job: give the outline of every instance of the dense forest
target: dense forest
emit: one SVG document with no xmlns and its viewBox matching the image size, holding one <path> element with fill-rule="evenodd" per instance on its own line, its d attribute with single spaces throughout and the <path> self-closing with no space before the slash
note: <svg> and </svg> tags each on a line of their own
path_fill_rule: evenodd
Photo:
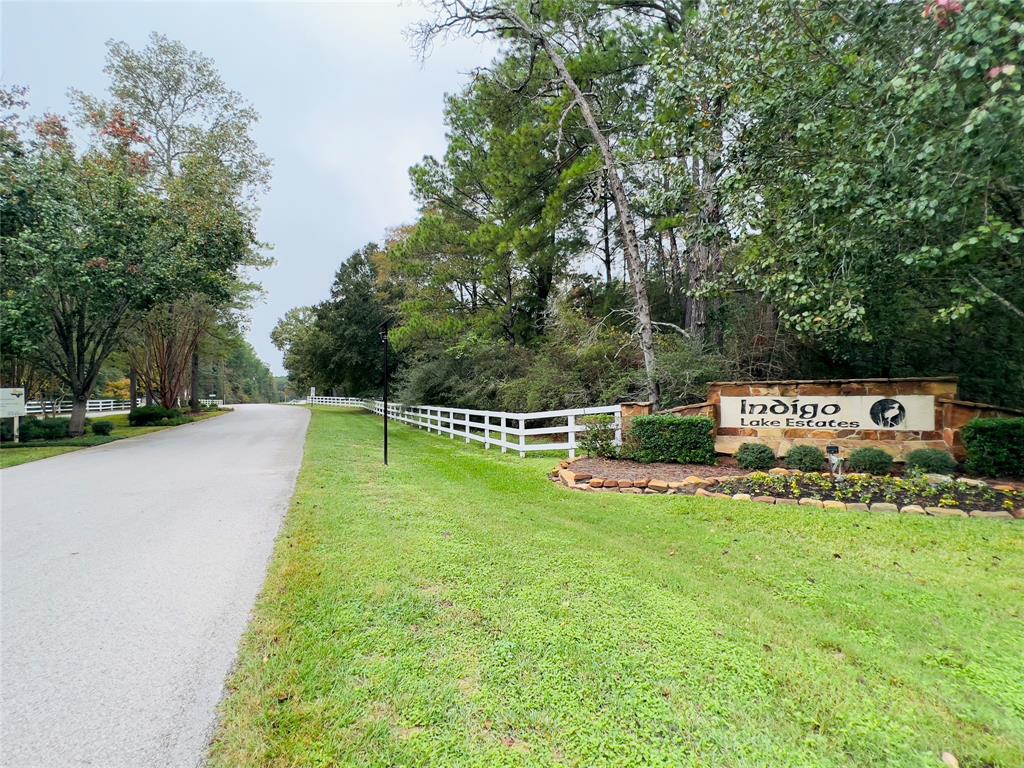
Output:
<svg viewBox="0 0 1024 768">
<path fill-rule="evenodd" d="M 421 56 L 452 35 L 485 35 L 499 42 L 498 56 L 446 99 L 447 151 L 409 169 L 420 217 L 386 233 L 342 262 L 325 302 L 289 311 L 273 332 L 294 388 L 350 395 L 379 395 L 382 386 L 380 326 L 387 319 L 397 367 L 395 398 L 410 402 L 528 410 L 607 403 L 626 398 L 656 399 L 663 407 L 701 399 L 710 380 L 833 377 L 889 377 L 957 374 L 966 399 L 1010 405 L 1024 404 L 1024 8 L 1017 0 L 836 0 L 665 2 L 629 0 L 508 3 L 497 0 L 449 0 L 432 4 L 433 17 L 410 31 Z"/>
<path fill-rule="evenodd" d="M 110 84 L 104 96 L 71 90 L 72 114 L 29 117 L 28 89 L 18 86 L 0 89 L 0 248 L 4 254 L 0 284 L 0 378 L 5 386 L 23 386 L 29 398 L 71 400 L 71 435 L 84 431 L 87 399 L 98 397 L 127 399 L 131 392 L 168 408 L 183 405 L 199 410 L 199 400 L 214 395 L 229 402 L 278 400 L 281 393 L 270 372 L 243 337 L 247 311 L 262 289 L 250 279 L 253 271 L 272 263 L 256 236 L 257 198 L 269 185 L 270 160 L 259 152 L 251 133 L 258 116 L 240 95 L 226 87 L 210 58 L 155 33 L 141 50 L 110 40 L 105 70 Z"/>
</svg>

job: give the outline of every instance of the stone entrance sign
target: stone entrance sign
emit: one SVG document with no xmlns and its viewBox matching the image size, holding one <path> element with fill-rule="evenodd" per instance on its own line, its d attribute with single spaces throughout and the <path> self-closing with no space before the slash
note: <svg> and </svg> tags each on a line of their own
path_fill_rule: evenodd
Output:
<svg viewBox="0 0 1024 768">
<path fill-rule="evenodd" d="M 814 396 L 777 397 L 763 396 L 729 396 L 721 395 L 719 427 L 748 429 L 875 430 L 911 431 L 932 431 L 936 429 L 935 397 L 930 395 Z"/>
<path fill-rule="evenodd" d="M 962 460 L 965 455 L 960 430 L 974 418 L 1024 417 L 1024 410 L 958 400 L 956 377 L 925 378 L 749 381 L 710 383 L 707 401 L 677 407 L 665 412 L 683 416 L 703 416 L 715 421 L 715 445 L 717 453 L 734 454 L 744 442 L 768 444 L 778 456 L 784 456 L 794 445 L 837 446 L 843 456 L 858 448 L 870 446 L 885 450 L 901 461 L 913 450 L 927 447 L 947 451 Z M 622 408 L 623 428 L 626 432 L 633 417 L 651 413 L 650 403 L 623 403 Z"/>
</svg>

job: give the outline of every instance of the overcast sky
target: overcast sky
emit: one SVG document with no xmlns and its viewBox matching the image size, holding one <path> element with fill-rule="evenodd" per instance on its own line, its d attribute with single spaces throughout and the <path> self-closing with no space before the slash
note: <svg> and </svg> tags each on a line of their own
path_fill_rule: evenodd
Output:
<svg viewBox="0 0 1024 768">
<path fill-rule="evenodd" d="M 444 149 L 443 95 L 458 90 L 470 69 L 488 62 L 493 49 L 463 39 L 439 46 L 423 66 L 415 59 L 402 32 L 425 12 L 417 3 L 367 2 L 294 3 L 290 2 L 58 3 L 5 1 L 0 5 L 3 83 L 29 86 L 30 114 L 67 113 L 69 87 L 102 94 L 107 84 L 103 71 L 106 40 L 114 38 L 142 48 L 151 30 L 161 32 L 213 58 L 228 86 L 242 93 L 262 115 L 255 132 L 260 148 L 274 160 L 272 188 L 261 201 L 260 238 L 273 244 L 277 265 L 258 274 L 267 298 L 253 310 L 249 340 L 276 374 L 283 373 L 280 356 L 268 336 L 277 319 L 289 308 L 324 299 L 339 263 L 365 242 L 382 239 L 385 229 L 413 220 L 416 210 L 409 193 L 407 168 L 426 154 L 440 154 Z"/>
</svg>

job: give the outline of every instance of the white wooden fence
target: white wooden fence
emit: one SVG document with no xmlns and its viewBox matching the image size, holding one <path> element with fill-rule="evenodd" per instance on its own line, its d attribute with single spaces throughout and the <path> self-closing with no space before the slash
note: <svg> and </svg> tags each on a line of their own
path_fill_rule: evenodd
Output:
<svg viewBox="0 0 1024 768">
<path fill-rule="evenodd" d="M 26 402 L 26 410 L 28 414 L 47 414 L 70 413 L 72 409 L 72 402 L 67 400 L 61 401 L 36 401 Z M 131 408 L 131 402 L 127 400 L 120 400 L 105 399 L 101 400 L 87 400 L 87 413 L 106 412 L 128 412 Z M 199 399 L 200 404 L 207 406 L 214 405 L 221 408 L 225 402 L 220 399 Z M 136 402 L 137 407 L 145 405 L 145 398 L 138 398 Z"/>
<path fill-rule="evenodd" d="M 537 412 L 519 413 L 479 410 L 434 406 L 408 406 L 398 403 L 388 403 L 388 415 L 391 420 L 402 422 L 440 435 L 446 434 L 452 439 L 460 436 L 467 443 L 473 441 L 482 443 L 486 449 L 497 445 L 503 453 L 510 450 L 517 451 L 522 458 L 530 451 L 568 451 L 570 458 L 576 458 L 577 435 L 589 428 L 578 420 L 582 417 L 603 414 L 612 414 L 615 445 L 622 445 L 621 405 Z M 361 408 L 383 416 L 384 401 L 354 398 L 313 396 L 302 401 L 309 404 Z M 542 438 L 563 437 L 561 441 L 527 441 L 529 437 Z M 543 421 L 546 425 L 530 427 L 529 422 Z"/>
<path fill-rule="evenodd" d="M 31 414 L 41 414 L 70 413 L 72 409 L 72 402 L 67 400 L 61 401 L 36 401 L 26 402 L 26 413 Z M 87 412 L 91 413 L 98 412 L 107 412 L 128 411 L 131 407 L 130 401 L 126 400 L 122 401 L 109 399 L 103 400 L 87 400 Z M 144 399 L 137 399 L 137 405 L 144 405 Z"/>
</svg>

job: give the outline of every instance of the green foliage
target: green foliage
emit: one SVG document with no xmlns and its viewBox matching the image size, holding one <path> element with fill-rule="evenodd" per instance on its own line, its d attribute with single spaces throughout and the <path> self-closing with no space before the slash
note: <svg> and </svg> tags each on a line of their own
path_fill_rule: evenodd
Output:
<svg viewBox="0 0 1024 768">
<path fill-rule="evenodd" d="M 168 408 L 158 405 L 152 405 L 133 408 L 128 415 L 128 421 L 131 426 L 147 426 L 160 424 L 166 420 L 173 420 L 181 418 L 182 414 L 178 409 L 172 408 Z"/>
<path fill-rule="evenodd" d="M 1024 478 L 1024 417 L 1000 419 L 976 419 L 970 422 L 963 428 L 962 435 L 967 454 L 966 464 L 969 471 L 976 474 L 995 477 Z"/>
<path fill-rule="evenodd" d="M 585 431 L 577 434 L 577 443 L 579 447 L 586 455 L 604 458 L 612 458 L 618 455 L 618 449 L 615 443 L 614 415 L 608 414 L 597 414 L 580 418 L 577 422 L 586 427 Z"/>
<path fill-rule="evenodd" d="M 714 421 L 705 417 L 681 417 L 666 415 L 637 416 L 632 422 L 629 429 L 627 455 L 631 458 L 642 463 L 665 462 L 712 465 L 716 463 L 714 444 Z"/>
<path fill-rule="evenodd" d="M 884 450 L 872 447 L 865 447 L 854 450 L 847 459 L 848 467 L 855 472 L 862 472 L 877 475 L 884 475 L 890 472 L 893 462 L 893 457 Z"/>
<path fill-rule="evenodd" d="M 958 463 L 947 452 L 940 449 L 918 449 L 909 453 L 906 457 L 906 467 L 910 469 L 925 473 L 949 474 L 955 471 Z"/>
<path fill-rule="evenodd" d="M 743 468 L 749 470 L 766 470 L 775 466 L 776 458 L 774 452 L 769 446 L 758 443 L 743 443 L 739 448 L 736 454 L 737 463 Z"/>
<path fill-rule="evenodd" d="M 820 472 L 826 465 L 826 456 L 820 449 L 814 446 L 802 445 L 798 445 L 790 449 L 785 458 L 786 466 L 791 469 L 795 469 L 807 472 Z"/>
<path fill-rule="evenodd" d="M 91 429 L 94 435 L 103 436 L 110 435 L 114 427 L 114 423 L 107 421 L 96 421 L 91 424 Z"/>
<path fill-rule="evenodd" d="M 69 433 L 70 418 L 55 417 L 51 418 L 27 418 L 21 420 L 19 438 L 25 442 L 39 440 L 55 440 L 68 437 Z"/>
</svg>

